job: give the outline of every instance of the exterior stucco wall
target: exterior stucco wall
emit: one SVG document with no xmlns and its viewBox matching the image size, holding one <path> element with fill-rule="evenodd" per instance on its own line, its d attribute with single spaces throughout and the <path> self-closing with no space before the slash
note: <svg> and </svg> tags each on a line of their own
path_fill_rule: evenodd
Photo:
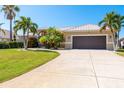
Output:
<svg viewBox="0 0 124 93">
<path fill-rule="evenodd" d="M 112 42 L 113 43 L 112 39 L 113 41 L 111 32 L 107 31 L 109 32 L 105 31 L 107 32 L 103 32 L 95 31 L 97 32 L 94 31 L 92 32 L 64 32 L 65 42 L 64 42 L 66 50 L 67 49 L 72 49 L 72 43 L 73 41 L 72 40 L 73 36 L 106 36 L 106 47 L 108 50 L 112 50 L 113 48 Z"/>
<path fill-rule="evenodd" d="M 108 44 L 107 45 L 107 49 L 109 50 L 113 50 L 113 45 L 114 44 L 110 43 Z"/>
</svg>

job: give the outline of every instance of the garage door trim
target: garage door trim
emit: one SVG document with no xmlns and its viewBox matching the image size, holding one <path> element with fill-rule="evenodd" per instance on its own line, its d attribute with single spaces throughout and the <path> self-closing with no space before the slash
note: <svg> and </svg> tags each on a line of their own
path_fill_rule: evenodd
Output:
<svg viewBox="0 0 124 93">
<path fill-rule="evenodd" d="M 107 44 L 108 38 L 108 34 L 89 34 L 87 35 L 71 35 L 71 39 L 72 45 L 71 43 L 71 48 L 73 48 L 73 37 L 76 36 L 106 36 L 106 50 L 107 48 Z"/>
</svg>

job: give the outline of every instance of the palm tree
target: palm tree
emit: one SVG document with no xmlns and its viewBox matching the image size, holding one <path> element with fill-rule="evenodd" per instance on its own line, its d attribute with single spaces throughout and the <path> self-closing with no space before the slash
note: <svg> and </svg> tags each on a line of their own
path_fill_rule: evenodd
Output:
<svg viewBox="0 0 124 93">
<path fill-rule="evenodd" d="M 114 20 L 115 24 L 116 25 L 114 25 L 117 30 L 118 30 L 116 34 L 117 36 L 117 42 L 116 47 L 119 48 L 119 39 L 121 28 L 124 27 L 124 16 L 122 16 L 118 14 L 115 16 L 115 22 Z"/>
<path fill-rule="evenodd" d="M 15 23 L 14 29 L 16 34 L 17 34 L 17 31 L 23 31 L 23 36 L 24 44 L 24 48 L 27 49 L 28 45 L 28 41 L 29 33 L 33 33 L 33 35 L 38 32 L 37 31 L 38 25 L 37 24 L 32 22 L 30 17 L 26 17 L 22 16 L 21 15 L 20 20 L 16 20 Z M 27 38 L 28 39 L 25 38 L 26 36 Z"/>
<path fill-rule="evenodd" d="M 12 21 L 15 17 L 16 16 L 16 12 L 19 12 L 20 10 L 18 6 L 14 5 L 3 5 L 2 9 L 0 10 L 4 12 L 5 16 L 7 19 L 8 20 L 10 20 L 10 41 L 12 41 Z"/>
<path fill-rule="evenodd" d="M 116 13 L 114 12 L 109 12 L 111 13 L 107 13 L 105 17 L 104 17 L 102 21 L 99 22 L 99 26 L 101 26 L 100 32 L 101 31 L 108 31 L 107 28 L 109 28 L 112 34 L 113 38 L 113 45 L 114 51 L 116 47 L 114 46 L 116 46 L 116 42 L 115 33 L 118 31 L 115 25 L 117 25 L 115 21 L 115 19 Z"/>
</svg>

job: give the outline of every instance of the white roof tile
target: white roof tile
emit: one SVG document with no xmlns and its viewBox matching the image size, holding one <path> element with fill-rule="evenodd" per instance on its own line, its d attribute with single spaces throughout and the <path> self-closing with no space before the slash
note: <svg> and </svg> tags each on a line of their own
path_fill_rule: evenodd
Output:
<svg viewBox="0 0 124 93">
<path fill-rule="evenodd" d="M 59 30 L 63 31 L 64 32 L 72 32 L 85 31 L 96 31 L 100 30 L 100 27 L 98 25 L 90 24 L 85 24 L 87 25 L 75 26 L 71 27 L 73 26 L 69 27 L 60 28 Z"/>
</svg>

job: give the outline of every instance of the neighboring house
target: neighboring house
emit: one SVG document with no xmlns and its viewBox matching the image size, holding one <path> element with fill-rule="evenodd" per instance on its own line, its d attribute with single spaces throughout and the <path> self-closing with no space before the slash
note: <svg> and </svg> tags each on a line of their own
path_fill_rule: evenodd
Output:
<svg viewBox="0 0 124 93">
<path fill-rule="evenodd" d="M 23 42 L 24 40 L 23 39 L 24 37 L 20 35 L 20 36 L 17 37 L 20 38 L 16 41 L 20 42 Z M 27 38 L 26 36 L 25 38 Z"/>
<path fill-rule="evenodd" d="M 121 38 L 119 41 L 119 46 L 122 48 L 124 48 L 124 38 Z"/>
<path fill-rule="evenodd" d="M 5 41 L 9 41 L 10 39 L 10 32 L 7 30 L 5 30 L 5 35 L 4 33 L 0 31 L 0 41 L 4 42 Z M 19 39 L 17 35 L 16 39 L 18 40 Z M 13 33 L 13 35 L 14 35 L 14 34 Z"/>
<path fill-rule="evenodd" d="M 16 41 L 23 42 L 24 42 L 24 36 L 23 35 L 19 35 L 18 38 L 18 40 Z M 34 35 L 34 36 L 31 34 L 30 33 L 28 37 L 33 37 L 37 38 L 37 35 Z M 27 36 L 25 36 L 25 39 L 27 39 Z"/>
<path fill-rule="evenodd" d="M 42 36 L 46 34 L 46 30 L 49 28 L 42 28 L 38 29 L 37 33 L 38 31 L 38 36 Z"/>
<path fill-rule="evenodd" d="M 5 34 L 2 32 L 0 32 L 0 41 L 9 41 L 10 35 L 9 31 L 5 30 Z"/>
<path fill-rule="evenodd" d="M 85 25 L 77 26 L 73 26 L 69 27 L 59 28 L 59 30 L 63 32 L 65 40 L 66 41 L 62 43 L 62 46 L 64 46 L 64 48 L 69 49 L 105 49 L 112 50 L 113 48 L 113 40 L 112 33 L 108 30 L 110 29 L 106 29 L 109 31 L 104 31 L 100 32 L 100 27 L 97 25 L 91 24 L 87 24 Z M 44 30 L 46 29 L 40 29 L 40 30 L 43 36 L 44 33 Z"/>
</svg>

